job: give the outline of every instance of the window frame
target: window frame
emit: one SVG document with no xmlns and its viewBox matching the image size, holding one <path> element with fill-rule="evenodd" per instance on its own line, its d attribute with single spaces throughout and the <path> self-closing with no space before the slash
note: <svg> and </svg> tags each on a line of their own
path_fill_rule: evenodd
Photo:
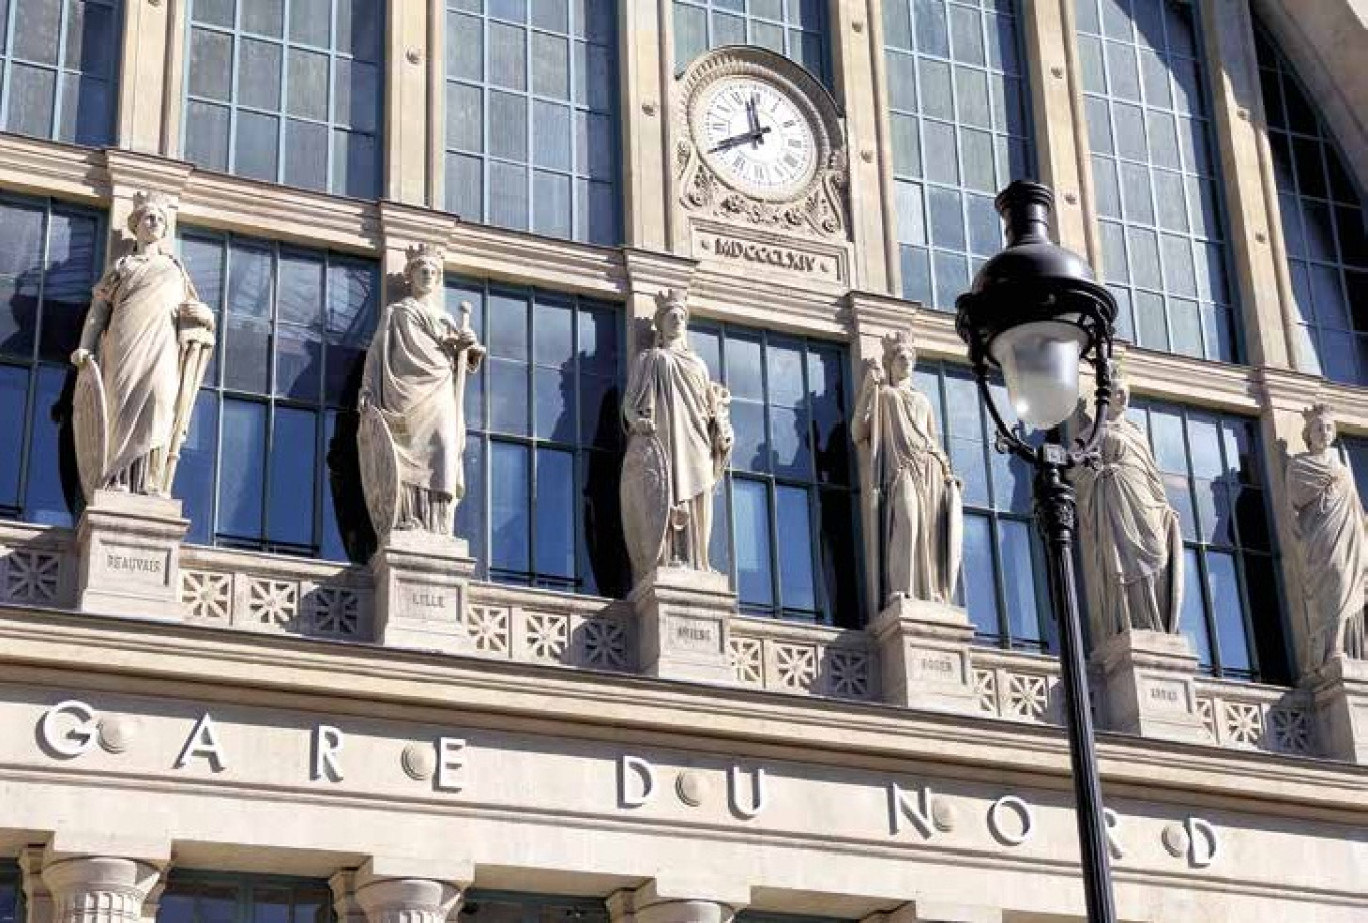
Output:
<svg viewBox="0 0 1368 923">
<path fill-rule="evenodd" d="M 287 889 L 291 892 L 290 916 L 295 918 L 297 890 L 315 889 L 327 898 L 319 904 L 325 909 L 328 923 L 339 923 L 335 905 L 335 898 L 327 880 L 288 875 L 244 873 L 211 870 L 172 868 L 168 875 L 166 888 L 159 903 L 159 911 L 155 923 L 171 923 L 162 919 L 161 909 L 166 907 L 166 898 L 182 896 L 176 892 L 181 888 L 232 887 L 237 891 L 234 923 L 255 923 L 254 902 L 255 892 L 260 889 Z M 191 920 L 181 923 L 200 923 L 199 914 L 192 911 Z M 193 900 L 198 897 L 197 891 L 183 895 Z M 292 919 L 292 923 L 306 923 L 306 921 Z"/>
<path fill-rule="evenodd" d="M 790 16 L 791 5 L 802 0 L 778 0 L 783 6 L 782 18 L 778 20 L 751 11 L 752 0 L 739 0 L 743 6 L 740 11 L 717 5 L 715 0 L 671 0 L 670 11 L 673 40 L 671 51 L 674 58 L 674 70 L 676 78 L 681 75 L 703 54 L 722 46 L 714 36 L 716 28 L 715 16 L 720 15 L 740 20 L 744 25 L 746 40 L 742 44 L 775 50 L 755 42 L 753 32 L 758 25 L 781 29 L 784 37 L 784 51 L 775 51 L 809 72 L 824 88 L 835 89 L 835 59 L 830 0 L 815 0 L 821 20 L 815 29 L 802 27 L 799 17 Z M 705 34 L 704 48 L 687 61 L 680 60 L 680 33 L 675 14 L 680 6 L 701 10 L 704 16 Z M 805 64 L 792 54 L 794 33 L 801 35 L 815 35 L 820 45 L 821 70 L 813 73 Z"/>
<path fill-rule="evenodd" d="M 279 37 L 248 31 L 243 27 L 243 8 L 254 0 L 234 0 L 234 21 L 231 27 L 194 20 L 195 5 L 203 0 L 184 0 L 183 71 L 181 75 L 179 156 L 193 163 L 186 148 L 192 131 L 191 103 L 227 110 L 226 160 L 222 169 L 197 164 L 195 168 L 304 191 L 369 201 L 383 197 L 388 150 L 386 125 L 387 47 L 384 37 L 389 14 L 387 0 L 361 0 L 376 3 L 381 37 L 377 42 L 377 59 L 371 62 L 339 50 L 337 36 L 339 0 L 331 0 L 330 40 L 327 49 L 290 37 L 291 3 L 282 3 L 281 33 Z M 269 43 L 281 50 L 279 104 L 275 111 L 239 102 L 241 51 L 244 40 Z M 338 62 L 344 60 L 372 65 L 376 71 L 375 127 L 369 132 L 357 131 L 350 122 L 341 120 L 336 110 Z M 327 158 L 323 188 L 300 187 L 287 182 L 287 129 L 291 120 L 324 127 L 327 133 Z M 289 96 L 290 50 L 327 54 L 327 118 L 322 120 L 291 114 Z M 191 89 L 193 66 L 193 34 L 198 29 L 229 37 L 232 43 L 226 99 L 194 95 Z M 240 115 L 245 112 L 277 119 L 274 178 L 266 179 L 239 172 L 237 165 L 237 137 Z M 335 188 L 337 152 L 336 135 L 366 135 L 373 139 L 374 171 L 367 184 L 371 195 L 357 195 Z"/>
<path fill-rule="evenodd" d="M 98 141 L 78 142 L 79 127 L 74 124 L 76 136 L 70 139 L 60 138 L 64 105 L 64 90 L 69 79 L 79 81 L 86 74 L 81 68 L 68 66 L 68 39 L 72 6 L 67 2 L 60 0 L 56 55 L 53 64 L 20 59 L 19 64 L 49 71 L 54 75 L 52 104 L 49 110 L 50 130 L 42 135 L 29 135 L 4 127 L 6 133 L 87 147 L 102 147 L 115 144 L 118 124 L 122 39 L 124 31 L 125 13 L 124 0 L 82 0 L 110 9 L 114 38 L 109 77 L 99 79 L 106 84 L 108 92 L 106 121 Z M 5 27 L 0 38 L 0 126 L 8 126 L 11 106 L 12 75 L 16 56 L 13 50 L 18 18 L 17 11 L 22 0 L 0 0 L 0 9 L 8 3 Z"/>
</svg>

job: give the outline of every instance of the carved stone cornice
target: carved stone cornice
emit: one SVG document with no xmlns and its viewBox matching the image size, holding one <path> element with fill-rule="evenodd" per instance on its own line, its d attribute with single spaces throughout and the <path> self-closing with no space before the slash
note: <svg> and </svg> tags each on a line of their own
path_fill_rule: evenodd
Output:
<svg viewBox="0 0 1368 923">
<path fill-rule="evenodd" d="M 156 191 L 179 200 L 189 179 L 196 170 L 192 164 L 149 154 L 113 148 L 104 150 L 110 193 L 114 198 L 127 197 L 138 191 Z"/>
<path fill-rule="evenodd" d="M 1284 369 L 1264 367 L 1255 370 L 1255 387 L 1261 406 L 1268 411 L 1300 412 L 1315 403 L 1324 400 L 1325 381 L 1319 377 Z"/>
<path fill-rule="evenodd" d="M 103 152 L 52 142 L 0 133 L 0 187 L 46 195 L 68 196 L 89 201 L 97 201 L 108 194 L 109 179 Z"/>
<path fill-rule="evenodd" d="M 646 294 L 653 295 L 659 290 L 673 288 L 688 289 L 698 267 L 698 260 L 673 254 L 627 247 L 622 247 L 621 252 L 628 290 L 633 294 Z"/>
<path fill-rule="evenodd" d="M 619 298 L 627 293 L 626 275 L 621 252 L 615 249 L 458 221 L 448 246 L 447 271 L 498 279 L 505 279 L 600 297 Z"/>
<path fill-rule="evenodd" d="M 180 219 L 197 225 L 296 241 L 311 246 L 330 246 L 373 254 L 381 247 L 379 212 L 376 203 L 292 188 L 228 175 L 195 170 L 186 183 L 180 206 Z"/>
<path fill-rule="evenodd" d="M 848 316 L 852 331 L 859 336 L 879 337 L 902 330 L 906 330 L 923 311 L 921 303 L 906 300 L 882 293 L 853 290 L 847 294 L 845 310 Z"/>
<path fill-rule="evenodd" d="M 388 249 L 402 249 L 410 245 L 421 244 L 430 244 L 442 250 L 447 248 L 460 220 L 453 214 L 386 200 L 378 204 L 378 218 L 383 244 Z"/>
</svg>

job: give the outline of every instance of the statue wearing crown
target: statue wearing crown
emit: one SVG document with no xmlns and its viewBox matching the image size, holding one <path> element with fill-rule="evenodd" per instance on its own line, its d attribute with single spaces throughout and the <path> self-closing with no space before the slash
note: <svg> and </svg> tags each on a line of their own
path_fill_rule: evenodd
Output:
<svg viewBox="0 0 1368 923">
<path fill-rule="evenodd" d="M 408 249 L 404 276 L 411 293 L 385 308 L 366 355 L 360 395 L 359 450 L 363 485 L 369 516 L 382 545 L 395 530 L 415 530 L 445 536 L 453 534 L 455 508 L 464 495 L 465 483 L 462 459 L 466 441 L 464 398 L 468 376 L 478 370 L 486 352 L 469 324 L 470 304 L 461 303 L 459 322 L 444 310 L 443 255 L 435 247 L 425 245 Z"/>
<path fill-rule="evenodd" d="M 89 502 L 97 490 L 107 489 L 161 497 L 169 497 L 180 449 L 186 437 L 195 400 L 215 343 L 213 312 L 201 302 L 185 269 L 165 243 L 175 203 L 168 197 L 158 193 L 138 193 L 126 224 L 135 241 L 131 252 L 117 260 L 96 285 L 77 349 L 69 357 L 79 371 L 73 402 L 74 434 L 82 489 Z"/>
<path fill-rule="evenodd" d="M 941 445 L 934 408 L 927 396 L 913 385 L 911 374 L 916 364 L 916 351 L 905 331 L 883 338 L 883 360 L 867 359 L 857 402 L 852 435 L 863 449 L 868 481 L 867 502 L 873 521 L 878 523 L 878 548 L 870 549 L 870 560 L 880 562 L 880 597 L 884 606 L 892 606 L 903 600 L 922 600 L 953 605 L 960 574 L 962 538 L 962 505 L 960 484 Z"/>
<path fill-rule="evenodd" d="M 641 580 L 657 566 L 680 566 L 709 571 L 709 540 L 714 489 L 727 465 L 733 442 L 728 391 L 710 380 L 706 364 L 687 344 L 688 303 L 684 291 L 675 288 L 657 296 L 653 344 L 640 352 L 633 361 L 622 413 L 629 436 L 620 487 L 624 530 L 635 579 Z"/>
<path fill-rule="evenodd" d="M 1330 407 L 1320 402 L 1304 412 L 1303 440 L 1308 451 L 1290 457 L 1286 471 L 1286 498 L 1291 508 L 1294 537 L 1309 630 L 1309 669 L 1315 669 L 1341 653 L 1354 659 L 1368 659 L 1368 646 L 1365 639 L 1365 587 L 1368 583 L 1368 526 L 1352 473 L 1335 449 L 1336 423 Z"/>
</svg>

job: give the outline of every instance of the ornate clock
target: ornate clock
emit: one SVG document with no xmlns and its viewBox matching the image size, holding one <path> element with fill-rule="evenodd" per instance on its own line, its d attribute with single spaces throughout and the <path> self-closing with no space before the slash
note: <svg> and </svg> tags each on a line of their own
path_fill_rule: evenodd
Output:
<svg viewBox="0 0 1368 923">
<path fill-rule="evenodd" d="M 766 268 L 814 273 L 841 280 L 849 231 L 844 127 L 831 96 L 824 86 L 798 64 L 767 50 L 749 46 L 726 46 L 704 54 L 678 79 L 675 89 L 674 176 L 676 199 L 686 218 L 676 224 L 676 243 L 690 247 L 698 255 L 750 262 Z M 803 245 L 785 246 L 785 238 L 803 239 Z"/>
</svg>

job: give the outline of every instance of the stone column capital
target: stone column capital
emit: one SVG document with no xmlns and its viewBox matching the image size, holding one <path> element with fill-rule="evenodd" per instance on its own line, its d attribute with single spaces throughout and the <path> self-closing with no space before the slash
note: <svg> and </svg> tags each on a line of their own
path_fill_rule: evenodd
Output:
<svg viewBox="0 0 1368 923">
<path fill-rule="evenodd" d="M 731 923 L 737 913 L 749 903 L 749 886 L 733 882 L 700 881 L 657 878 L 649 881 L 634 890 L 623 890 L 608 896 L 607 905 L 612 923 Z"/>
<path fill-rule="evenodd" d="M 369 923 L 443 923 L 456 908 L 462 896 L 462 887 L 453 882 L 421 878 L 372 878 L 356 882 L 355 899 L 364 912 Z"/>
<path fill-rule="evenodd" d="M 160 869 L 154 864 L 129 858 L 102 856 L 79 856 L 67 858 L 48 858 L 42 868 L 42 880 L 51 893 L 54 904 L 53 923 L 137 923 L 141 921 L 144 902 L 160 879 Z"/>
<path fill-rule="evenodd" d="M 935 921 L 939 923 L 1002 923 L 1004 913 L 998 908 L 933 901 L 918 900 L 903 904 L 893 909 L 873 914 L 863 919 L 860 923 L 918 923 L 922 921 Z"/>
</svg>

